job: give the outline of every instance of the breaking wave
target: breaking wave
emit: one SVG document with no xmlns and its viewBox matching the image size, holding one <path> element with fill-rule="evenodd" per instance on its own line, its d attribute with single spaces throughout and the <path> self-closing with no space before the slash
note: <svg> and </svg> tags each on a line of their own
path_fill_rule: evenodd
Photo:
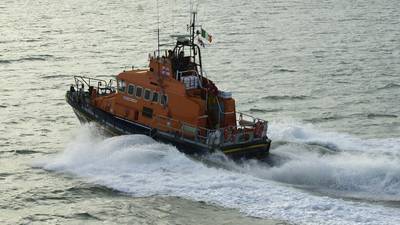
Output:
<svg viewBox="0 0 400 225">
<path fill-rule="evenodd" d="M 298 187 L 304 187 L 308 190 L 315 190 L 330 194 L 359 198 L 400 201 L 400 180 L 399 139 L 377 139 L 363 140 L 344 134 L 320 132 L 310 125 L 300 125 L 285 123 L 271 124 L 271 136 L 275 143 L 271 159 L 278 158 L 282 161 L 273 166 L 260 162 L 251 160 L 240 163 L 236 163 L 218 154 L 212 155 L 200 160 L 193 159 L 179 152 L 172 146 L 156 142 L 147 136 L 133 135 L 106 138 L 98 134 L 92 134 L 93 130 L 90 126 L 84 126 L 77 136 L 67 147 L 64 152 L 34 164 L 47 170 L 71 173 L 95 183 L 136 196 L 175 196 L 197 201 L 201 201 L 237 209 L 250 216 L 283 219 L 299 224 L 400 224 L 399 209 L 376 204 L 371 204 L 361 201 L 346 201 L 339 198 L 316 194 L 312 192 L 299 190 Z"/>
</svg>

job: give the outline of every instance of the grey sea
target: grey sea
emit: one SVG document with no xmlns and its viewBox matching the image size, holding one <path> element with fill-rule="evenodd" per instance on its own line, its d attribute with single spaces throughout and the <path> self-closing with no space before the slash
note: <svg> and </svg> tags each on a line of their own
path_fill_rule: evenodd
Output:
<svg viewBox="0 0 400 225">
<path fill-rule="evenodd" d="M 159 0 L 159 15 L 156 1 L 134 0 L 103 1 L 83 0 L 58 1 L 44 0 L 2 0 L 0 4 L 0 224 L 324 224 L 369 225 L 400 224 L 400 0 L 322 0 L 253 0 L 249 1 L 229 0 L 192 2 L 180 0 Z M 159 18 L 162 49 L 174 44 L 170 34 L 186 33 L 190 8 L 197 10 L 200 23 L 215 39 L 202 50 L 203 63 L 208 76 L 223 90 L 232 92 L 238 110 L 269 120 L 269 135 L 273 142 L 269 163 L 252 160 L 234 162 L 217 153 L 199 159 L 186 156 L 173 147 L 139 135 L 108 137 L 91 124 L 81 125 L 63 97 L 76 74 L 109 80 L 126 68 L 147 66 L 147 56 L 157 48 L 157 14 Z"/>
</svg>

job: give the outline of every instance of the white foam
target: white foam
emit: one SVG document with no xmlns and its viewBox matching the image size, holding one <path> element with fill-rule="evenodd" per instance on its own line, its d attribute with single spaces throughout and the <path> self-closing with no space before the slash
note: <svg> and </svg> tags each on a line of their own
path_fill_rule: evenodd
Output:
<svg viewBox="0 0 400 225">
<path fill-rule="evenodd" d="M 400 138 L 372 139 L 363 139 L 346 134 L 334 132 L 322 132 L 321 130 L 317 129 L 311 124 L 302 124 L 295 121 L 283 121 L 279 122 L 272 122 L 270 125 L 270 132 L 269 134 L 272 140 L 277 141 L 281 140 L 286 141 L 301 143 L 319 144 L 335 150 L 370 152 L 375 152 L 400 155 Z"/>
<path fill-rule="evenodd" d="M 88 135 L 90 128 L 85 128 L 77 138 L 68 146 L 66 150 L 53 158 L 45 160 L 41 164 L 43 168 L 63 172 L 69 172 L 93 182 L 138 196 L 177 196 L 197 201 L 204 201 L 232 208 L 236 208 L 244 213 L 252 216 L 283 219 L 300 224 L 400 224 L 399 209 L 364 203 L 347 201 L 323 196 L 316 196 L 265 178 L 287 177 L 287 179 L 293 179 L 304 174 L 291 175 L 290 171 L 295 173 L 305 165 L 292 162 L 285 167 L 270 170 L 252 161 L 241 166 L 225 160 L 224 164 L 231 165 L 234 170 L 212 167 L 200 162 L 190 159 L 171 146 L 155 142 L 146 136 L 138 135 L 122 136 L 101 140 L 101 137 Z M 311 176 L 321 176 L 316 171 L 323 169 L 329 170 L 329 163 L 324 167 L 325 160 L 318 162 L 306 169 Z M 334 166 L 341 162 L 335 162 Z"/>
<path fill-rule="evenodd" d="M 306 186 L 319 189 L 325 192 L 336 192 L 336 195 L 347 197 L 353 197 L 370 200 L 387 201 L 400 201 L 400 139 L 391 138 L 389 139 L 373 139 L 365 140 L 346 134 L 341 134 L 333 132 L 322 132 L 317 130 L 311 125 L 304 125 L 298 124 L 293 123 L 284 123 L 272 124 L 271 128 L 272 132 L 273 140 L 277 140 L 290 141 L 290 144 L 278 147 L 275 154 L 291 159 L 281 165 L 264 171 L 262 176 L 271 179 L 287 183 Z M 309 143 L 327 147 L 336 150 L 335 152 L 329 152 L 311 151 L 312 147 L 301 145 L 304 143 Z"/>
</svg>

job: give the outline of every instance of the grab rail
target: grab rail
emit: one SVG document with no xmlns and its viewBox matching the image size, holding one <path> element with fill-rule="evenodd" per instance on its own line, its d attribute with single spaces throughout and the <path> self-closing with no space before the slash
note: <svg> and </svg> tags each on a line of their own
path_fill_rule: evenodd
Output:
<svg viewBox="0 0 400 225">
<path fill-rule="evenodd" d="M 78 92 L 87 89 L 89 90 L 89 88 L 94 86 L 93 83 L 95 80 L 97 86 L 97 90 L 100 94 L 100 91 L 105 93 L 109 90 L 111 92 L 115 92 L 116 90 L 116 86 L 112 83 L 116 82 L 115 80 L 111 79 L 107 82 L 107 81 L 102 79 L 94 78 L 83 76 L 74 76 L 75 84 L 76 87 Z"/>
<path fill-rule="evenodd" d="M 267 137 L 268 122 L 264 120 L 245 114 L 238 112 L 239 118 L 243 119 L 243 115 L 254 120 L 251 123 L 241 124 L 238 118 L 236 126 L 231 126 L 215 129 L 210 129 L 193 125 L 183 121 L 160 115 L 155 116 L 156 124 L 155 123 L 156 128 L 173 134 L 177 138 L 190 140 L 202 143 L 208 145 L 218 145 L 241 144 L 257 140 L 261 140 Z"/>
</svg>

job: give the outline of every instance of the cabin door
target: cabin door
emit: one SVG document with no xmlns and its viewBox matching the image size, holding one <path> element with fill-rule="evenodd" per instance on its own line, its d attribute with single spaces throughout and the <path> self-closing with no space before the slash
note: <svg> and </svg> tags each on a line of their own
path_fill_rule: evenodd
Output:
<svg viewBox="0 0 400 225">
<path fill-rule="evenodd" d="M 207 99 L 207 106 L 208 124 L 211 129 L 213 129 L 220 128 L 222 120 L 223 122 L 224 120 L 224 105 L 222 104 L 218 101 L 218 97 L 210 94 L 208 94 Z"/>
</svg>

